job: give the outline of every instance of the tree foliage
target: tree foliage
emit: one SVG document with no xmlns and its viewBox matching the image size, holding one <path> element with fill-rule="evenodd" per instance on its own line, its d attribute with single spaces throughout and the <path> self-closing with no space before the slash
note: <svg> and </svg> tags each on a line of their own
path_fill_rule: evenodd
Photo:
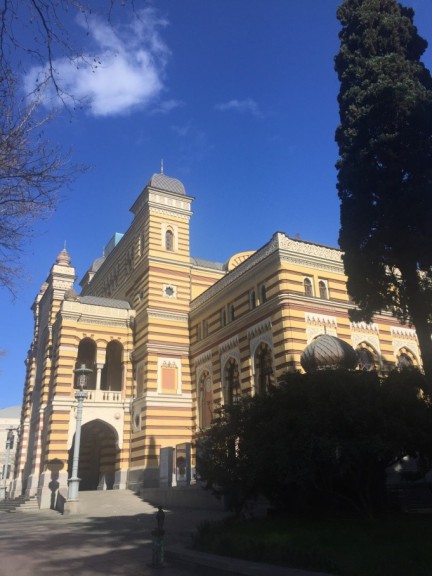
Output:
<svg viewBox="0 0 432 576">
<path fill-rule="evenodd" d="M 242 400 L 235 405 L 224 407 L 209 429 L 200 433 L 197 438 L 197 472 L 210 486 L 230 495 L 238 512 L 247 499 L 262 493 L 278 508 L 291 509 L 298 507 L 340 506 L 369 515 L 381 511 L 386 505 L 386 468 L 398 462 L 407 455 L 430 455 L 432 431 L 431 404 L 422 396 L 421 388 L 425 383 L 424 377 L 415 371 L 407 370 L 402 373 L 394 372 L 382 379 L 374 372 L 323 371 L 310 374 L 289 374 L 285 381 L 265 394 Z"/>
<path fill-rule="evenodd" d="M 390 308 L 402 321 L 414 324 L 418 335 L 425 372 L 432 378 L 431 322 L 432 318 L 432 253 L 429 248 L 432 242 L 432 93 L 432 77 L 420 59 L 427 46 L 426 41 L 419 36 L 413 22 L 414 12 L 393 0 L 344 0 L 336 13 L 342 25 L 340 33 L 340 50 L 335 60 L 335 67 L 340 81 L 339 104 L 341 121 L 336 133 L 340 157 L 338 163 L 338 189 L 341 202 L 341 225 L 339 241 L 344 254 L 345 271 L 348 277 L 348 291 L 359 308 L 357 316 L 369 321 L 375 312 Z"/>
</svg>

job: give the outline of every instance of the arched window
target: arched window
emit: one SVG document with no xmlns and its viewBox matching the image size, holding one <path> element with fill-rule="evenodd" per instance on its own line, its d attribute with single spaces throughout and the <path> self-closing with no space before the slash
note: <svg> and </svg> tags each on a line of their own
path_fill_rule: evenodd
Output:
<svg viewBox="0 0 432 576">
<path fill-rule="evenodd" d="M 117 391 L 121 391 L 122 387 L 122 365 L 123 347 L 121 343 L 114 339 L 113 341 L 109 342 L 106 349 L 105 364 L 102 370 L 101 379 L 101 390 Z"/>
<path fill-rule="evenodd" d="M 304 278 L 303 285 L 304 283 L 304 292 L 305 296 L 312 297 L 313 295 L 313 290 L 312 283 L 310 279 L 311 278 Z"/>
<path fill-rule="evenodd" d="M 234 358 L 230 358 L 225 366 L 224 374 L 225 386 L 225 396 L 224 400 L 227 405 L 231 405 L 235 403 L 239 400 L 241 396 L 241 392 L 239 376 L 239 368 L 237 363 Z"/>
<path fill-rule="evenodd" d="M 226 313 L 225 309 L 222 309 L 220 314 L 221 322 L 221 327 L 224 327 L 226 324 Z"/>
<path fill-rule="evenodd" d="M 401 370 L 413 367 L 413 361 L 412 359 L 407 353 L 403 352 L 398 357 L 397 362 L 397 366 L 399 370 Z"/>
<path fill-rule="evenodd" d="M 90 338 L 85 338 L 80 341 L 78 349 L 77 359 L 75 365 L 75 369 L 79 368 L 83 365 L 92 370 L 94 372 L 88 376 L 87 381 L 87 389 L 94 390 L 96 386 L 96 353 L 97 349 L 95 341 Z"/>
<path fill-rule="evenodd" d="M 249 294 L 249 302 L 250 308 L 251 310 L 255 309 L 256 305 L 256 297 L 255 290 L 251 290 Z"/>
<path fill-rule="evenodd" d="M 261 343 L 255 353 L 254 363 L 255 365 L 255 373 L 256 389 L 259 394 L 265 393 L 268 389 L 270 385 L 274 383 L 273 361 L 271 348 L 266 343 Z"/>
<path fill-rule="evenodd" d="M 320 280 L 319 283 L 319 288 L 320 298 L 323 299 L 328 299 L 328 292 L 326 283 L 324 280 Z"/>
<path fill-rule="evenodd" d="M 360 347 L 362 348 L 357 349 L 358 359 L 358 366 L 359 370 L 366 371 L 371 371 L 375 369 L 375 364 L 374 357 L 371 351 L 364 347 Z"/>
<path fill-rule="evenodd" d="M 230 313 L 230 321 L 234 321 L 235 319 L 235 308 L 233 304 L 231 304 L 229 309 Z"/>
<path fill-rule="evenodd" d="M 267 299 L 266 287 L 263 283 L 260 288 L 260 300 L 261 304 L 265 303 Z"/>
<path fill-rule="evenodd" d="M 167 251 L 173 251 L 174 249 L 174 234 L 172 230 L 171 229 L 167 229 L 165 235 L 165 247 Z"/>
<path fill-rule="evenodd" d="M 204 371 L 200 378 L 199 383 L 199 422 L 200 428 L 208 428 L 211 423 L 213 415 L 212 381 L 210 375 L 208 371 Z"/>
</svg>

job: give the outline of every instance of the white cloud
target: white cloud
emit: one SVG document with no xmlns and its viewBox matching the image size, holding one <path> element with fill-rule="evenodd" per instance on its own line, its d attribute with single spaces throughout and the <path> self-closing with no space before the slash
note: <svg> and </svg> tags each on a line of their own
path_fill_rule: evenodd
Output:
<svg viewBox="0 0 432 576">
<path fill-rule="evenodd" d="M 155 11 L 149 8 L 139 12 L 129 24 L 114 28 L 101 19 L 94 17 L 88 21 L 88 31 L 95 48 L 94 53 L 85 54 L 79 62 L 73 63 L 65 58 L 54 60 L 55 78 L 61 88 L 64 101 L 84 103 L 93 116 L 108 116 L 126 113 L 135 108 L 148 106 L 156 101 L 163 90 L 163 80 L 165 67 L 170 53 L 159 33 L 160 28 L 166 25 L 165 21 L 157 18 Z M 32 93 L 38 84 L 43 84 L 47 74 L 47 66 L 32 69 L 25 79 L 25 87 L 28 93 Z M 59 106 L 59 96 L 49 82 L 42 90 L 41 101 L 47 106 Z M 164 109 L 169 112 L 169 105 Z"/>
<path fill-rule="evenodd" d="M 244 100 L 233 99 L 225 103 L 220 103 L 215 106 L 217 110 L 222 111 L 236 111 L 242 113 L 249 113 L 256 116 L 260 116 L 261 114 L 258 104 L 252 98 L 248 98 Z"/>
</svg>

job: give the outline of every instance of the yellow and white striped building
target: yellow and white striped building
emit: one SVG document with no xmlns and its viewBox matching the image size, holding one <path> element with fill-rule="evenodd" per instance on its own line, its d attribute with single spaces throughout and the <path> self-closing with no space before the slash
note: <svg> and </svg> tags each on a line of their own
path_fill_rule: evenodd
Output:
<svg viewBox="0 0 432 576">
<path fill-rule="evenodd" d="M 93 370 L 84 406 L 79 471 L 82 489 L 114 489 L 150 487 L 158 485 L 160 449 L 190 442 L 196 430 L 209 424 L 213 410 L 220 404 L 234 401 L 239 395 L 262 393 L 286 371 L 300 369 L 300 354 L 313 339 L 324 333 L 337 336 L 358 350 L 361 368 L 385 370 L 399 363 L 419 365 L 419 352 L 415 331 L 400 325 L 390 314 L 382 313 L 371 324 L 350 322 L 348 312 L 350 308 L 340 251 L 275 233 L 268 243 L 256 251 L 236 254 L 224 264 L 194 258 L 190 256 L 189 237 L 192 200 L 179 180 L 155 173 L 132 207 L 133 221 L 124 235 L 115 235 L 101 258 L 94 261 L 82 280 L 80 296 L 72 289 L 77 275 L 66 250 L 61 251 L 33 305 L 35 325 L 33 339 L 26 362 L 27 371 L 13 494 L 38 495 L 40 507 L 49 507 L 58 492 L 66 496 L 75 428 L 74 369 L 84 364 Z"/>
</svg>

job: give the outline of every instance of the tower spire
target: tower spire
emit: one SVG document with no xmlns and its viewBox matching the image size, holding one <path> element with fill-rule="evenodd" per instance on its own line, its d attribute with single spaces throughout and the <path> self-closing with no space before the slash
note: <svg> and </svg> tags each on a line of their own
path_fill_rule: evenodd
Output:
<svg viewBox="0 0 432 576">
<path fill-rule="evenodd" d="M 163 174 L 164 174 L 164 168 L 163 159 L 161 159 L 160 166 L 160 173 Z"/>
</svg>

